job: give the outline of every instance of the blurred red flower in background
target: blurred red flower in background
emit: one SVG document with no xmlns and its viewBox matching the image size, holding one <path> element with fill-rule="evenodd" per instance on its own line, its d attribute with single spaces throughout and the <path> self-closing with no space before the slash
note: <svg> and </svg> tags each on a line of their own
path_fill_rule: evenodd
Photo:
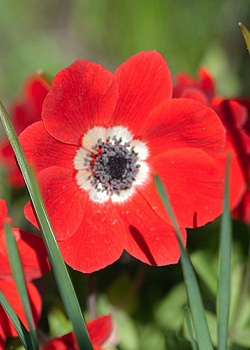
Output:
<svg viewBox="0 0 250 350">
<path fill-rule="evenodd" d="M 90 322 L 86 324 L 87 328 L 94 350 L 102 350 L 101 345 L 107 346 L 116 345 L 118 339 L 111 339 L 114 329 L 112 322 L 112 317 L 109 315 L 106 315 L 99 317 Z M 43 346 L 41 350 L 78 350 L 79 348 L 76 342 L 75 336 L 72 332 L 57 338 L 52 339 L 47 343 Z"/>
<path fill-rule="evenodd" d="M 31 233 L 14 228 L 13 231 L 15 237 L 21 258 L 31 304 L 35 325 L 39 320 L 42 306 L 41 302 L 41 298 L 35 286 L 31 282 L 31 281 L 40 277 L 49 270 L 49 266 L 48 262 L 46 249 L 41 238 Z M 7 220 L 11 225 L 11 219 L 7 217 L 7 207 L 4 200 L 0 199 L 0 289 L 13 308 L 16 313 L 27 328 L 28 326 L 20 298 L 13 279 L 8 259 L 7 250 L 5 241 L 4 222 Z M 0 349 L 3 349 L 6 337 L 16 337 L 17 333 L 1 305 L 0 307 Z"/>
<path fill-rule="evenodd" d="M 232 213 L 234 218 L 237 219 L 243 220 L 246 224 L 250 224 L 250 172 L 250 162 L 249 151 L 248 153 L 248 159 L 246 168 L 247 174 L 248 184 L 247 189 L 241 201 L 238 206 L 234 209 Z M 250 99 L 240 97 L 236 99 L 237 102 L 244 106 L 248 111 L 248 115 L 250 115 Z M 250 120 L 249 116 L 246 123 L 244 126 L 244 130 L 250 135 Z"/>
<path fill-rule="evenodd" d="M 22 90 L 21 98 L 11 101 L 9 108 L 9 114 L 16 131 L 18 135 L 29 125 L 41 118 L 42 105 L 45 98 L 50 89 L 51 85 L 44 75 L 38 73 L 32 75 L 25 80 Z M 7 182 L 14 187 L 21 187 L 25 185 L 25 182 L 16 162 L 14 153 L 8 140 L 5 136 L 0 142 L 0 164 L 6 168 L 7 174 Z"/>
<path fill-rule="evenodd" d="M 182 98 L 190 98 L 199 101 L 205 105 L 209 106 L 214 109 L 220 118 L 226 130 L 226 143 L 223 152 L 217 156 L 216 161 L 224 173 L 225 171 L 225 162 L 227 153 L 230 151 L 231 155 L 230 172 L 230 198 L 231 210 L 237 207 L 246 192 L 249 178 L 248 172 L 250 147 L 250 138 L 249 134 L 245 128 L 248 117 L 248 113 L 246 105 L 247 100 L 234 98 L 230 99 L 225 99 L 217 95 L 215 83 L 209 72 L 204 68 L 200 68 L 198 71 L 198 78 L 196 79 L 185 73 L 178 73 L 175 78 L 176 83 L 173 90 L 173 97 Z M 250 106 L 250 101 L 247 102 Z"/>
<path fill-rule="evenodd" d="M 224 143 L 224 129 L 220 120 L 213 110 L 196 101 L 188 99 L 171 99 L 172 91 L 171 74 L 164 59 L 158 52 L 141 52 L 130 58 L 116 70 L 114 75 L 98 64 L 82 60 L 76 62 L 56 75 L 50 92 L 45 99 L 42 115 L 42 120 L 28 127 L 19 137 L 29 163 L 35 166 L 46 207 L 64 259 L 72 267 L 83 272 L 91 272 L 107 266 L 119 258 L 124 249 L 137 259 L 152 265 L 165 265 L 177 262 L 180 254 L 177 238 L 171 221 L 155 189 L 153 181 L 153 173 L 158 173 L 166 187 L 185 242 L 186 232 L 184 227 L 197 227 L 211 221 L 221 213 L 222 201 L 223 178 L 214 160 L 222 150 Z M 29 203 L 25 208 L 25 215 L 33 224 L 38 225 Z"/>
</svg>

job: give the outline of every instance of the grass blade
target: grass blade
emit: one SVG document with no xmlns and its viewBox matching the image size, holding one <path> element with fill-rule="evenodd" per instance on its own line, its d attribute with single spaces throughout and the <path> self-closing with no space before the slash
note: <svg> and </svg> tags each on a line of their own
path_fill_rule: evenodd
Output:
<svg viewBox="0 0 250 350">
<path fill-rule="evenodd" d="M 33 349 L 31 338 L 29 333 L 19 318 L 16 314 L 12 307 L 7 300 L 1 290 L 0 291 L 0 303 L 9 317 L 17 332 L 21 342 L 26 350 L 30 350 Z"/>
<path fill-rule="evenodd" d="M 193 350 L 198 350 L 197 346 L 193 332 L 192 322 L 190 316 L 190 312 L 187 306 L 185 307 L 184 308 L 184 315 L 187 325 L 189 334 L 191 341 L 191 345 Z"/>
<path fill-rule="evenodd" d="M 10 225 L 6 220 L 5 225 L 5 230 L 7 250 L 10 264 L 15 283 L 23 306 L 28 323 L 30 331 L 31 340 L 32 342 L 32 346 L 34 350 L 38 350 L 39 348 L 38 344 L 38 340 L 35 329 L 30 303 L 27 288 L 23 271 L 22 264 L 21 260 L 16 241 L 14 237 Z"/>
<path fill-rule="evenodd" d="M 223 208 L 223 212 L 221 220 L 220 242 L 219 255 L 219 279 L 218 302 L 218 350 L 227 350 L 228 326 L 229 313 L 230 291 L 230 276 L 231 268 L 230 270 L 231 260 L 231 251 L 232 229 L 231 216 L 229 206 L 229 170 L 230 160 L 231 159 L 227 158 L 226 166 L 225 187 L 224 191 Z"/>
<path fill-rule="evenodd" d="M 241 23 L 237 24 L 239 25 L 240 29 L 246 44 L 249 54 L 250 54 L 250 34 L 247 28 Z"/>
<path fill-rule="evenodd" d="M 154 175 L 154 181 L 158 192 L 172 221 L 174 227 L 177 234 L 178 239 L 181 252 L 181 262 L 185 284 L 187 291 L 188 299 L 197 340 L 198 345 L 199 349 L 206 350 L 213 350 L 213 348 L 207 324 L 203 305 L 195 273 L 188 255 L 183 245 L 181 234 L 174 215 L 165 189 L 161 180 L 158 175 Z"/>
<path fill-rule="evenodd" d="M 77 341 L 81 350 L 93 350 L 93 348 L 80 307 L 65 264 L 63 260 L 56 240 L 43 202 L 36 182 L 20 144 L 17 135 L 8 115 L 3 105 L 0 100 L 0 118 L 5 132 L 13 149 L 20 168 L 25 180 L 37 217 L 47 248 L 51 265 L 62 299 L 66 312 L 72 324 Z"/>
</svg>

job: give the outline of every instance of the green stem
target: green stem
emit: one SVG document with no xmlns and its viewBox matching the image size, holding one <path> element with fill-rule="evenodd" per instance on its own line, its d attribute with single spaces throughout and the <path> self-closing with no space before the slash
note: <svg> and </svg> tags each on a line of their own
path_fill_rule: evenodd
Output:
<svg viewBox="0 0 250 350">
<path fill-rule="evenodd" d="M 36 182 L 23 151 L 12 123 L 1 101 L 0 102 L 0 118 L 5 132 L 14 151 L 18 163 L 25 180 L 33 205 L 41 231 L 46 244 L 50 261 L 57 283 L 68 317 L 72 323 L 77 341 L 81 350 L 93 350 L 93 347 L 89 337 L 84 319 L 73 287 L 67 270 L 63 260 L 44 205 Z"/>
</svg>

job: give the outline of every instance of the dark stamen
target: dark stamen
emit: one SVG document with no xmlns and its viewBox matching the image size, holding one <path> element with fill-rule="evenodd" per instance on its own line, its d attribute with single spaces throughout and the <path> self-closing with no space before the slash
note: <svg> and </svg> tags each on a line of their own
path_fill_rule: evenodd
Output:
<svg viewBox="0 0 250 350">
<path fill-rule="evenodd" d="M 140 164 L 136 164 L 139 155 L 134 150 L 134 146 L 130 149 L 130 142 L 126 142 L 122 145 L 122 138 L 117 139 L 115 135 L 112 138 L 108 137 L 104 143 L 101 138 L 97 140 L 96 144 L 92 146 L 95 154 L 89 153 L 85 154 L 90 158 L 84 158 L 84 166 L 87 166 L 86 170 L 91 171 L 91 175 L 86 178 L 93 186 L 98 192 L 102 192 L 106 191 L 107 194 L 111 194 L 115 193 L 120 194 L 122 190 L 130 189 L 134 180 L 139 170 Z"/>
</svg>

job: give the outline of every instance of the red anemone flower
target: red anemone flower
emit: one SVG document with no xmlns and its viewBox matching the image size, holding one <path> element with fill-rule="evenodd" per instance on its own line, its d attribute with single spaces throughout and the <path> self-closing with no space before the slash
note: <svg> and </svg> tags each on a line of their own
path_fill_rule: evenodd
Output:
<svg viewBox="0 0 250 350">
<path fill-rule="evenodd" d="M 108 346 L 108 342 L 113 332 L 112 317 L 109 315 L 106 315 L 99 317 L 88 323 L 86 325 L 94 350 L 102 350 L 101 345 Z M 79 349 L 73 332 L 57 338 L 52 339 L 47 343 L 43 346 L 41 350 L 77 350 Z"/>
<path fill-rule="evenodd" d="M 42 104 L 46 96 L 50 89 L 51 84 L 48 81 L 42 74 L 38 73 L 27 78 L 23 85 L 21 98 L 15 100 L 10 104 L 9 113 L 17 134 L 24 130 L 30 124 L 41 119 Z M 7 182 L 14 187 L 21 187 L 25 185 L 23 177 L 16 163 L 14 153 L 7 138 L 5 136 L 4 139 L 0 141 L 0 163 L 7 169 Z"/>
<path fill-rule="evenodd" d="M 247 108 L 239 100 L 222 98 L 216 95 L 216 88 L 214 80 L 205 68 L 200 68 L 198 71 L 198 78 L 194 79 L 185 73 L 180 73 L 176 75 L 176 84 L 173 91 L 173 97 L 190 98 L 198 101 L 214 109 L 220 118 L 226 130 L 226 142 L 223 152 L 218 155 L 216 161 L 224 173 L 225 169 L 225 162 L 227 153 L 230 152 L 231 156 L 230 181 L 230 199 L 231 209 L 234 209 L 238 205 L 246 191 L 248 179 L 248 168 L 250 148 L 250 137 L 244 127 L 248 118 Z"/>
<path fill-rule="evenodd" d="M 20 136 L 21 143 L 30 164 L 34 165 L 47 210 L 64 259 L 72 267 L 83 272 L 92 272 L 105 267 L 119 258 L 124 249 L 139 260 L 152 265 L 165 265 L 177 262 L 180 254 L 177 238 L 171 221 L 155 189 L 152 174 L 157 173 L 163 181 L 168 193 L 185 242 L 186 236 L 185 227 L 195 227 L 203 225 L 212 220 L 220 214 L 223 183 L 221 173 L 213 159 L 221 152 L 224 144 L 224 127 L 214 111 L 198 102 L 188 99 L 171 99 L 172 87 L 170 72 L 164 59 L 158 52 L 140 52 L 129 59 L 116 70 L 113 74 L 98 64 L 82 60 L 76 62 L 56 75 L 50 92 L 45 99 L 41 121 L 29 126 Z M 38 225 L 29 203 L 25 208 L 25 215 L 33 224 Z"/>
<path fill-rule="evenodd" d="M 49 270 L 46 250 L 42 238 L 28 232 L 14 228 L 13 231 L 18 247 L 22 262 L 32 309 L 35 325 L 37 323 L 40 317 L 41 309 L 41 298 L 35 286 L 30 282 L 33 280 L 40 277 Z M 8 259 L 7 250 L 5 242 L 4 223 L 7 220 L 11 225 L 11 219 L 7 217 L 7 207 L 4 200 L 0 199 L 0 289 L 26 327 L 28 327 L 25 315 L 20 298 L 13 279 Z M 3 349 L 6 337 L 16 337 L 17 333 L 1 305 L 0 307 L 0 349 Z"/>
</svg>

